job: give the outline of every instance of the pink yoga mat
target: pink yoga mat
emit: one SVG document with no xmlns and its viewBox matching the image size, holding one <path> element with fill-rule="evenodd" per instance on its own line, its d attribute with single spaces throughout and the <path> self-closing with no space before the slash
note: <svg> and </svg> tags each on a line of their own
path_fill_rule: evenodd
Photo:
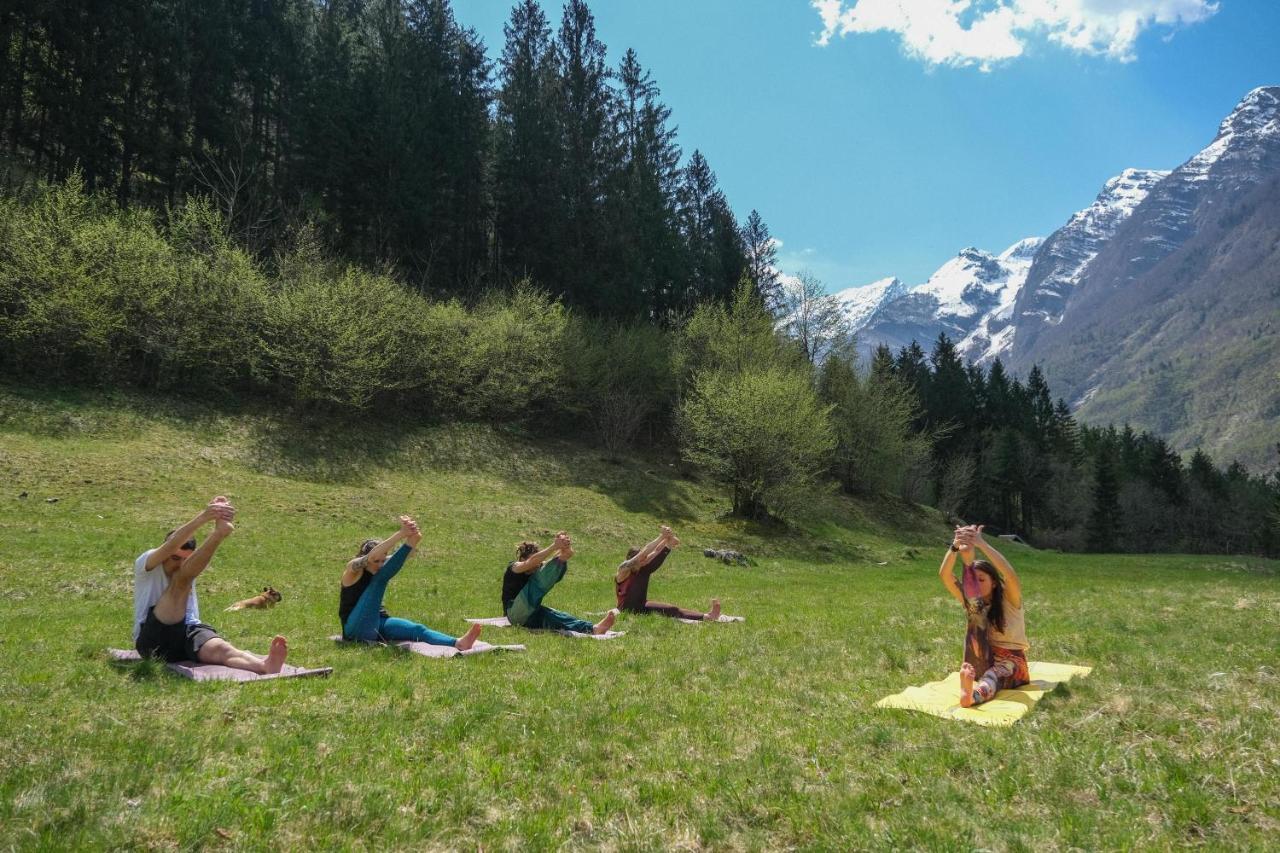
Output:
<svg viewBox="0 0 1280 853">
<path fill-rule="evenodd" d="M 468 656 L 490 652 L 501 651 L 523 652 L 527 650 L 525 646 L 520 644 L 500 645 L 477 641 L 472 648 L 465 651 L 460 650 L 455 647 L 435 645 L 422 642 L 403 641 L 390 644 L 380 643 L 365 643 L 344 640 L 339 634 L 330 638 L 339 643 L 349 643 L 353 645 L 392 645 L 426 657 L 437 658 L 451 658 L 459 656 Z"/>
<path fill-rule="evenodd" d="M 332 671 L 332 667 L 314 668 L 303 668 L 285 664 L 280 673 L 264 675 L 220 665 L 207 664 L 191 661 L 167 663 L 166 667 L 178 675 L 196 681 L 234 681 L 243 682 L 293 677 L 328 676 Z M 112 659 L 124 662 L 136 662 L 141 660 L 141 656 L 134 650 L 107 649 Z"/>
</svg>

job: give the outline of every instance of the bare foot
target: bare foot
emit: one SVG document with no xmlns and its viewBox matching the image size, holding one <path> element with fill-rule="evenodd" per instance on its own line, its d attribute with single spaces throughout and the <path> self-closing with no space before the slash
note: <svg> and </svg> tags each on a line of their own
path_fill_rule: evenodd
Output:
<svg viewBox="0 0 1280 853">
<path fill-rule="evenodd" d="M 609 610 L 601 620 L 593 626 L 593 634 L 598 635 L 608 632 L 613 625 L 618 615 L 619 611 L 615 608 Z"/>
<path fill-rule="evenodd" d="M 263 662 L 264 674 L 270 674 L 279 673 L 284 665 L 288 650 L 286 638 L 277 635 L 272 641 L 269 653 Z"/>
<path fill-rule="evenodd" d="M 562 562 L 568 562 L 575 553 L 570 545 L 566 545 L 560 549 L 559 556 Z"/>
<path fill-rule="evenodd" d="M 975 669 L 970 663 L 964 663 L 960 670 L 961 691 L 960 704 L 963 707 L 970 707 L 974 704 L 973 697 L 973 685 L 975 674 Z"/>
<path fill-rule="evenodd" d="M 703 616 L 706 621 L 718 621 L 721 614 L 721 606 L 718 599 L 712 599 L 712 605 L 710 610 Z"/>
<path fill-rule="evenodd" d="M 471 649 L 477 641 L 482 630 L 483 626 L 479 624 L 472 624 L 466 634 L 455 642 L 455 647 L 463 651 Z"/>
</svg>

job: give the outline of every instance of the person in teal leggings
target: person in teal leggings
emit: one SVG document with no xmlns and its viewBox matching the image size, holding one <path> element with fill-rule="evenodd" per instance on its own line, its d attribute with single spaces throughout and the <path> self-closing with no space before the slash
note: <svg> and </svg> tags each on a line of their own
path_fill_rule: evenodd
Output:
<svg viewBox="0 0 1280 853">
<path fill-rule="evenodd" d="M 390 642 L 413 641 L 437 645 L 454 646 L 464 651 L 473 647 L 482 627 L 476 624 L 461 638 L 452 637 L 406 619 L 391 617 L 382 605 L 387 586 L 403 566 L 410 553 L 421 541 L 421 532 L 411 516 L 400 516 L 400 530 L 384 540 L 369 539 L 363 543 L 357 556 L 346 564 L 341 581 L 339 615 L 344 639 L 365 642 Z"/>
<path fill-rule="evenodd" d="M 564 576 L 573 553 L 570 536 L 561 530 L 550 547 L 540 550 L 535 542 L 523 542 L 517 547 L 516 560 L 509 563 L 503 577 L 502 600 L 503 612 L 512 624 L 532 629 L 571 631 L 581 633 L 604 634 L 612 627 L 617 615 L 617 610 L 611 610 L 595 624 L 543 605 L 542 601 L 548 593 Z"/>
</svg>

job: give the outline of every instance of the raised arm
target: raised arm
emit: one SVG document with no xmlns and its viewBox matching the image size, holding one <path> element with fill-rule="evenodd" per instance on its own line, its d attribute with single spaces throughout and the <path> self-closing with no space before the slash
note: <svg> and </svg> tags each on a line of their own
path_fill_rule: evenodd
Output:
<svg viewBox="0 0 1280 853">
<path fill-rule="evenodd" d="M 146 571 L 151 571 L 177 552 L 181 545 L 191 539 L 195 532 L 207 523 L 219 520 L 232 521 L 235 514 L 235 509 L 225 496 L 217 496 L 199 513 L 188 522 L 176 530 L 157 548 L 150 553 L 145 564 Z"/>
<path fill-rule="evenodd" d="M 421 536 L 417 526 L 413 519 L 407 515 L 399 517 L 400 529 L 390 536 L 383 540 L 366 554 L 355 558 L 347 563 L 346 570 L 358 575 L 371 565 L 380 566 L 401 542 L 408 540 L 411 548 L 415 547 Z"/>
<path fill-rule="evenodd" d="M 1020 579 L 1007 559 L 989 543 L 982 536 L 983 525 L 978 525 L 972 528 L 972 543 L 975 548 L 980 549 L 994 567 L 1000 576 L 1004 587 L 1004 594 L 1006 599 L 1014 608 L 1022 608 Z"/>
<path fill-rule="evenodd" d="M 954 564 L 961 551 L 954 540 L 949 547 L 942 561 L 939 572 L 940 580 L 949 593 L 959 602 L 964 603 L 964 597 L 954 575 Z"/>
<path fill-rule="evenodd" d="M 637 554 L 620 565 L 616 576 L 619 581 L 623 580 L 631 573 L 647 566 L 663 548 L 674 547 L 675 539 L 670 527 L 663 526 L 656 538 L 643 546 Z"/>
<path fill-rule="evenodd" d="M 513 569 L 516 573 L 532 573 L 542 566 L 544 562 L 562 550 L 568 542 L 568 537 L 565 531 L 559 532 L 551 545 L 531 555 L 524 560 L 514 564 Z"/>
</svg>

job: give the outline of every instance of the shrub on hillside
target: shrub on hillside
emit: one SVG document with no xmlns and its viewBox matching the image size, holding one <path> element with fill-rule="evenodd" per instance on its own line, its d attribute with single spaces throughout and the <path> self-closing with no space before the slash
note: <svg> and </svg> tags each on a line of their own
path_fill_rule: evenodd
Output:
<svg viewBox="0 0 1280 853">
<path fill-rule="evenodd" d="M 547 419 L 564 410 L 563 361 L 562 351 L 569 315 L 560 302 L 526 284 L 521 284 L 509 293 L 493 292 L 471 312 L 469 326 L 455 371 L 461 414 L 467 418 L 496 421 Z"/>
<path fill-rule="evenodd" d="M 121 212 L 103 195 L 85 195 L 78 174 L 61 185 L 39 187 L 31 200 L 0 199 L 0 337 L 7 372 L 47 380 L 166 389 L 195 386 L 222 391 L 247 384 L 254 370 L 262 281 L 251 260 L 227 240 L 216 212 L 197 198 L 175 212 L 166 232 L 149 212 Z"/>
<path fill-rule="evenodd" d="M 262 344 L 267 370 L 279 393 L 304 405 L 362 411 L 422 387 L 426 381 L 424 356 L 429 350 L 422 310 L 424 299 L 388 277 L 350 267 L 337 268 L 304 249 L 282 261 L 279 279 L 263 305 Z"/>
<path fill-rule="evenodd" d="M 147 339 L 162 306 L 169 301 L 177 281 L 177 263 L 171 248 L 159 234 L 149 213 L 116 211 L 104 197 L 85 195 L 78 174 L 63 184 L 39 188 L 29 204 L 6 198 L 0 212 L 0 338 L 9 357 L 9 371 L 50 380 L 112 383 L 132 381 L 143 367 Z"/>
<path fill-rule="evenodd" d="M 846 492 L 867 495 L 885 492 L 902 492 L 907 485 L 907 475 L 920 470 L 928 461 L 932 445 L 927 437 L 914 431 L 912 425 L 918 409 L 913 393 L 892 375 L 873 372 L 865 376 L 859 375 L 852 350 L 846 349 L 829 354 L 819 373 L 818 390 L 822 400 L 831 406 L 831 418 L 836 444 L 832 459 L 832 471 Z"/>
<path fill-rule="evenodd" d="M 777 331 L 775 318 L 756 294 L 750 281 L 744 278 L 739 284 L 731 304 L 726 306 L 717 302 L 707 302 L 698 306 L 681 329 L 675 340 L 672 368 L 680 394 L 685 394 L 701 371 L 740 371 L 772 367 L 798 367 L 807 366 L 803 354 L 793 341 L 789 341 Z"/>
<path fill-rule="evenodd" d="M 570 389 L 570 412 L 590 423 L 607 451 L 615 456 L 632 445 L 637 435 L 647 423 L 668 422 L 674 406 L 674 379 L 671 366 L 672 334 L 653 326 L 574 318 L 568 324 L 563 351 L 566 386 Z"/>
<path fill-rule="evenodd" d="M 158 306 L 146 339 L 149 356 L 154 359 L 154 384 L 161 389 L 195 388 L 225 392 L 265 381 L 261 342 L 267 295 L 266 280 L 247 253 L 230 240 L 220 216 L 206 199 L 195 198 L 174 214 L 168 234 L 178 260 L 176 282 L 169 299 Z"/>
<path fill-rule="evenodd" d="M 762 368 L 706 370 L 697 375 L 679 413 L 678 426 L 683 456 L 731 488 L 734 514 L 755 518 L 792 516 L 819 490 L 835 444 L 827 407 L 821 404 L 806 372 L 774 366 Z"/>
</svg>

